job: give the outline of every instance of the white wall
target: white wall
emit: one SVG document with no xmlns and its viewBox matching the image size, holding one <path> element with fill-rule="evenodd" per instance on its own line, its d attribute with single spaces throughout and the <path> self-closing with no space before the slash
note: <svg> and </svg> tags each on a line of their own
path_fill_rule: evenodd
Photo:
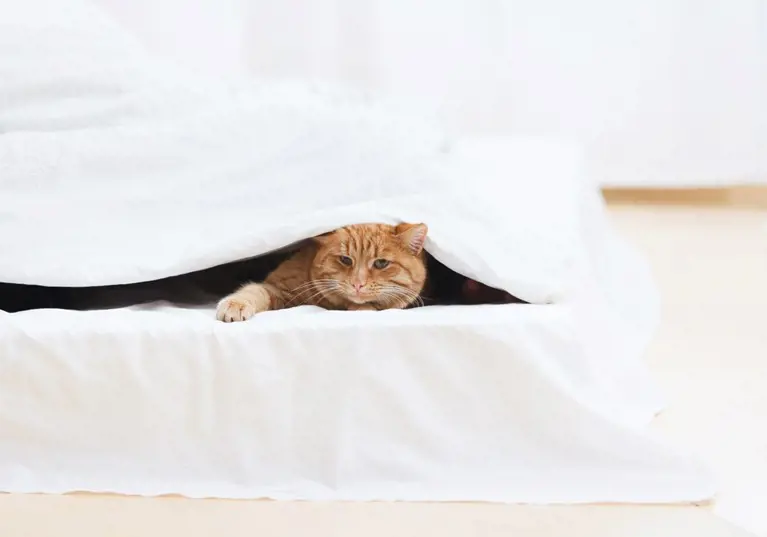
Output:
<svg viewBox="0 0 767 537">
<path fill-rule="evenodd" d="M 174 62 L 180 67 L 204 76 L 237 76 L 245 72 L 246 61 L 243 12 L 244 0 L 94 0 L 131 31 L 150 49 Z"/>
<path fill-rule="evenodd" d="M 764 181 L 767 177 L 767 87 L 767 3 L 760 0 L 647 0 L 632 2 L 616 0 L 288 0 L 163 0 L 99 0 L 135 29 L 155 49 L 200 72 L 215 76 L 253 74 L 338 80 L 417 99 L 429 110 L 439 110 L 450 124 L 469 134 L 531 134 L 572 138 L 585 144 L 589 172 L 604 184 L 666 184 L 685 185 Z"/>
</svg>

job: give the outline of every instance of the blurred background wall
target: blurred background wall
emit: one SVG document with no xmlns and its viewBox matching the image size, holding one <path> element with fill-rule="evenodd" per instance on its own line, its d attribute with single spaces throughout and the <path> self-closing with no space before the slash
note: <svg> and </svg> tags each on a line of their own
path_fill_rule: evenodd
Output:
<svg viewBox="0 0 767 537">
<path fill-rule="evenodd" d="M 268 76 L 337 81 L 412 100 L 430 114 L 437 112 L 446 124 L 468 135 L 496 136 L 517 135 L 550 136 L 575 140 L 585 147 L 588 172 L 605 186 L 714 186 L 767 183 L 767 2 L 760 0 L 462 0 L 130 0 L 97 0 L 155 51 L 200 74 L 217 77 Z"/>
</svg>

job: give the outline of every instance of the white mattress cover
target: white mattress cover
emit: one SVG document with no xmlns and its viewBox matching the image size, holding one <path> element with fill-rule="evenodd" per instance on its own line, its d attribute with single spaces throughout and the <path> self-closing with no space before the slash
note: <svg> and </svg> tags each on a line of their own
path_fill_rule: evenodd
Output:
<svg viewBox="0 0 767 537">
<path fill-rule="evenodd" d="M 614 375 L 604 379 L 579 366 L 585 359 L 575 315 L 566 306 L 532 305 L 433 307 L 410 311 L 330 312 L 308 307 L 264 314 L 255 322 L 225 324 L 214 321 L 212 309 L 181 309 L 162 304 L 147 307 L 92 312 L 34 311 L 5 316 L 0 335 L 0 490 L 19 492 L 103 491 L 147 495 L 175 493 L 194 497 L 277 498 L 327 500 L 461 500 L 527 502 L 651 502 L 700 500 L 713 493 L 709 482 L 697 466 L 648 438 L 641 428 L 628 426 L 621 391 L 635 392 L 636 374 L 619 386 Z"/>
</svg>

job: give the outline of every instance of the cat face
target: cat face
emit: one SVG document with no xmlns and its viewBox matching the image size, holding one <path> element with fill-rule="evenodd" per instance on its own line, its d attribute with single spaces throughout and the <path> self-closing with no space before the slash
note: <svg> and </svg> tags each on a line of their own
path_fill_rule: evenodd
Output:
<svg viewBox="0 0 767 537">
<path fill-rule="evenodd" d="M 317 250 L 310 272 L 310 278 L 316 282 L 326 299 L 340 307 L 348 307 L 352 305 L 372 305 L 378 309 L 393 308 L 403 308 L 417 300 L 426 280 L 426 268 L 423 256 L 423 246 L 427 232 L 426 224 L 401 224 L 397 226 L 382 224 L 361 224 L 344 227 L 316 238 Z"/>
</svg>

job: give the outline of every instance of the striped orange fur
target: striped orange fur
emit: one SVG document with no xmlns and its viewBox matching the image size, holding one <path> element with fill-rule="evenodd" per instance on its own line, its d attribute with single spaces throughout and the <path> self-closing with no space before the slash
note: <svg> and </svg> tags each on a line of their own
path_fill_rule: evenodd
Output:
<svg viewBox="0 0 767 537">
<path fill-rule="evenodd" d="M 405 224 L 394 226 L 383 224 L 361 224 L 348 226 L 314 238 L 267 276 L 264 282 L 247 284 L 218 303 L 217 316 L 219 320 L 229 322 L 246 320 L 260 312 L 309 304 L 335 310 L 376 310 L 407 307 L 412 304 L 421 302 L 420 294 L 424 286 L 427 274 L 423 246 L 428 229 L 425 224 Z"/>
</svg>

